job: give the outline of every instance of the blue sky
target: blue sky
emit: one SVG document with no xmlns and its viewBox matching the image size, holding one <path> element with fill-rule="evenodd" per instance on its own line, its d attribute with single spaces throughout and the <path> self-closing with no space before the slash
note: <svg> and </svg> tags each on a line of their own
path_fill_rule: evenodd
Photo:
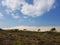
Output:
<svg viewBox="0 0 60 45">
<path fill-rule="evenodd" d="M 7 27 L 5 28 L 9 27 L 20 26 L 60 26 L 60 0 L 0 0 L 0 28 L 2 28 Z"/>
</svg>

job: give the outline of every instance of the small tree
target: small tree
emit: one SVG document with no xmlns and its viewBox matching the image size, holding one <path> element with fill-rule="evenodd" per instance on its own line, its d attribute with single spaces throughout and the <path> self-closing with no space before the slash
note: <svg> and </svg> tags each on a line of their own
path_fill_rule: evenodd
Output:
<svg viewBox="0 0 60 45">
<path fill-rule="evenodd" d="M 40 32 L 40 29 L 38 29 L 38 32 Z"/>
<path fill-rule="evenodd" d="M 55 26 L 54 28 L 53 28 L 49 31 L 54 32 L 56 31 L 56 30 Z"/>
</svg>

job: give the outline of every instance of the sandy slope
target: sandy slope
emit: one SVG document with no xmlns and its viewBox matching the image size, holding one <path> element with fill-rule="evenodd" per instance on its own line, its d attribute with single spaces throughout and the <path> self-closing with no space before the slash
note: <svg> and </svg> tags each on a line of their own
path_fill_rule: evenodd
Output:
<svg viewBox="0 0 60 45">
<path fill-rule="evenodd" d="M 4 28 L 2 29 L 17 29 L 21 30 L 26 29 L 29 31 L 37 31 L 39 29 L 42 31 L 48 31 L 55 27 L 57 31 L 60 31 L 60 26 L 39 26 L 41 27 L 37 26 L 16 26 L 16 27 Z"/>
</svg>

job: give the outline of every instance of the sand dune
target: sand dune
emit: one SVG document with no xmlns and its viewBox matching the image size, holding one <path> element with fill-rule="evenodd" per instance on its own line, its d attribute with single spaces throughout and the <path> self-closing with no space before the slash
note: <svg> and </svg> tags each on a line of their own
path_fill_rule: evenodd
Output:
<svg viewBox="0 0 60 45">
<path fill-rule="evenodd" d="M 55 27 L 58 32 L 60 32 L 60 26 L 16 26 L 16 27 L 4 28 L 5 29 L 19 29 L 20 30 L 27 29 L 27 31 L 37 31 L 39 29 L 42 31 L 49 31 L 53 28 Z"/>
</svg>

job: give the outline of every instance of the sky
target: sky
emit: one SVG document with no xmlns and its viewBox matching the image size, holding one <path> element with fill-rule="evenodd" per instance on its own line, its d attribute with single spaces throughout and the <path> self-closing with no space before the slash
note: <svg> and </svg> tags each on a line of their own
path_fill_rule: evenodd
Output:
<svg viewBox="0 0 60 45">
<path fill-rule="evenodd" d="M 60 26 L 60 0 L 0 0 L 0 28 L 4 28 L 18 26 Z"/>
</svg>

